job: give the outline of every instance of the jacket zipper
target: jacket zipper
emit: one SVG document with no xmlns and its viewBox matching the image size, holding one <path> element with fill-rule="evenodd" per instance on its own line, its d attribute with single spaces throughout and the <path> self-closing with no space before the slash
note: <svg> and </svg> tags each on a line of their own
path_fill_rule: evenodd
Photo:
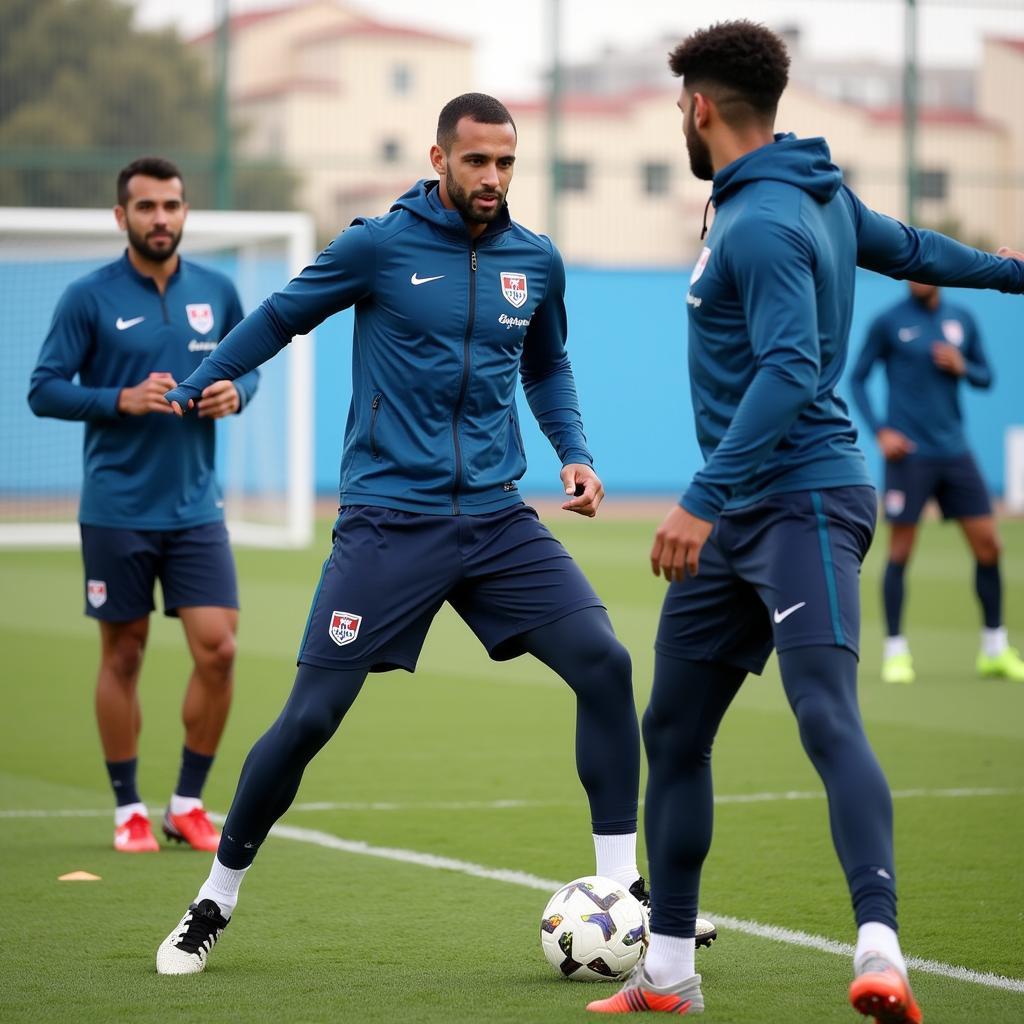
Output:
<svg viewBox="0 0 1024 1024">
<path fill-rule="evenodd" d="M 468 384 L 469 372 L 470 343 L 475 317 L 477 256 L 475 248 L 470 249 L 470 284 L 468 316 L 463 345 L 463 370 L 459 393 L 453 412 L 452 421 L 455 461 L 455 471 L 452 496 L 452 506 L 453 514 L 460 514 L 459 497 L 458 497 L 462 473 L 462 463 L 461 448 L 458 432 L 458 421 Z"/>
<path fill-rule="evenodd" d="M 369 433 L 369 439 L 371 455 L 375 460 L 379 459 L 379 454 L 376 446 L 375 437 L 375 429 L 380 406 L 383 398 L 383 394 L 378 392 L 374 395 L 371 405 L 371 417 Z"/>
</svg>

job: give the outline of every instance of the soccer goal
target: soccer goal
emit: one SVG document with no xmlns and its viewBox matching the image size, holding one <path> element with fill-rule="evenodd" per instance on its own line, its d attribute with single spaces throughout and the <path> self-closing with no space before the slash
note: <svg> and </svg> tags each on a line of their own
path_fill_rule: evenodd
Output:
<svg viewBox="0 0 1024 1024">
<path fill-rule="evenodd" d="M 57 546 L 78 544 L 77 507 L 82 475 L 83 423 L 35 418 L 26 404 L 29 378 L 58 300 L 68 283 L 120 255 L 126 245 L 110 210 L 0 208 L 0 304 L 4 326 L 0 348 L 0 546 Z M 281 354 L 263 367 L 259 391 L 243 414 L 218 421 L 218 468 L 232 540 L 238 544 L 269 547 L 302 547 L 312 539 L 314 508 L 312 338 L 296 338 Z M 315 252 L 314 224 L 307 214 L 190 211 L 180 251 L 188 258 L 224 271 L 236 283 L 246 313 L 311 261 Z"/>
</svg>

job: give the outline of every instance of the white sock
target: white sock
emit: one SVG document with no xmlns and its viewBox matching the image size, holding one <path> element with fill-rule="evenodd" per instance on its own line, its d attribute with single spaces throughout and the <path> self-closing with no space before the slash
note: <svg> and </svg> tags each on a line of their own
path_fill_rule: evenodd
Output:
<svg viewBox="0 0 1024 1024">
<path fill-rule="evenodd" d="M 126 823 L 133 815 L 138 814 L 148 819 L 148 809 L 144 803 L 138 802 L 129 804 L 117 806 L 115 809 L 115 826 L 120 827 Z"/>
<path fill-rule="evenodd" d="M 636 861 L 637 832 L 625 834 L 603 835 L 593 834 L 597 875 L 610 878 L 628 887 L 634 883 L 640 875 Z"/>
<path fill-rule="evenodd" d="M 886 636 L 884 647 L 884 657 L 887 659 L 894 656 L 908 654 L 910 653 L 908 641 L 904 635 Z"/>
<path fill-rule="evenodd" d="M 695 938 L 683 938 L 652 932 L 649 947 L 643 962 L 645 973 L 652 983 L 660 988 L 675 986 L 695 975 Z"/>
<path fill-rule="evenodd" d="M 859 927 L 854 959 L 855 966 L 866 953 L 873 952 L 880 953 L 906 976 L 907 969 L 896 932 L 887 925 L 877 922 L 868 922 Z"/>
<path fill-rule="evenodd" d="M 1006 627 L 1002 626 L 994 628 L 983 628 L 981 636 L 982 653 L 988 657 L 996 657 L 1003 653 L 1008 646 L 1008 639 Z"/>
<path fill-rule="evenodd" d="M 196 807 L 203 808 L 203 801 L 199 798 L 178 796 L 178 794 L 172 794 L 169 805 L 170 812 L 174 815 L 178 815 L 187 814 Z"/>
<path fill-rule="evenodd" d="M 237 903 L 238 891 L 248 867 L 241 869 L 231 869 L 223 865 L 215 858 L 208 879 L 202 885 L 196 898 L 196 903 L 209 898 L 218 904 L 221 914 L 229 920 Z"/>
</svg>

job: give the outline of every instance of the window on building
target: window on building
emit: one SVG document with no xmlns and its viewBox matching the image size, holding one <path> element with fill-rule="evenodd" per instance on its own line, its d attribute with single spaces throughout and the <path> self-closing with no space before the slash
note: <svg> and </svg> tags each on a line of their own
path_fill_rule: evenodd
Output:
<svg viewBox="0 0 1024 1024">
<path fill-rule="evenodd" d="M 401 144 L 398 139 L 391 138 L 387 138 L 382 141 L 380 149 L 380 155 L 383 162 L 388 163 L 397 163 L 401 158 Z"/>
<path fill-rule="evenodd" d="M 413 73 L 410 66 L 403 63 L 392 65 L 391 74 L 391 84 L 393 92 L 401 95 L 405 95 L 412 91 L 413 81 Z"/>
<path fill-rule="evenodd" d="M 948 192 L 948 172 L 940 169 L 920 169 L 917 173 L 917 193 L 919 198 L 931 200 L 943 200 L 947 198 Z"/>
<path fill-rule="evenodd" d="M 559 190 L 565 192 L 585 192 L 588 186 L 589 166 L 585 161 L 560 161 L 558 172 L 558 182 Z"/>
<path fill-rule="evenodd" d="M 642 165 L 643 187 L 644 193 L 648 195 L 667 195 L 670 189 L 670 168 L 667 163 L 659 162 L 647 162 Z"/>
</svg>

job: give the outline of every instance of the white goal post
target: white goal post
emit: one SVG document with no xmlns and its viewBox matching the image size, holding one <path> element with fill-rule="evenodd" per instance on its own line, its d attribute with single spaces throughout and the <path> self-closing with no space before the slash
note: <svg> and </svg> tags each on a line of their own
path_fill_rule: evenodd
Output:
<svg viewBox="0 0 1024 1024">
<path fill-rule="evenodd" d="M 0 301 L 5 325 L 0 331 L 0 546 L 32 547 L 78 545 L 77 502 L 82 470 L 82 423 L 33 418 L 26 401 L 29 379 L 57 301 L 69 282 L 118 257 L 126 244 L 109 209 L 0 208 Z M 301 336 L 262 368 L 260 390 L 243 414 L 218 421 L 218 467 L 232 542 L 263 547 L 305 547 L 312 540 L 314 513 L 313 450 L 313 338 Z M 180 250 L 185 257 L 227 271 L 238 289 L 246 313 L 308 264 L 315 255 L 314 221 L 305 213 L 190 211 Z"/>
</svg>

